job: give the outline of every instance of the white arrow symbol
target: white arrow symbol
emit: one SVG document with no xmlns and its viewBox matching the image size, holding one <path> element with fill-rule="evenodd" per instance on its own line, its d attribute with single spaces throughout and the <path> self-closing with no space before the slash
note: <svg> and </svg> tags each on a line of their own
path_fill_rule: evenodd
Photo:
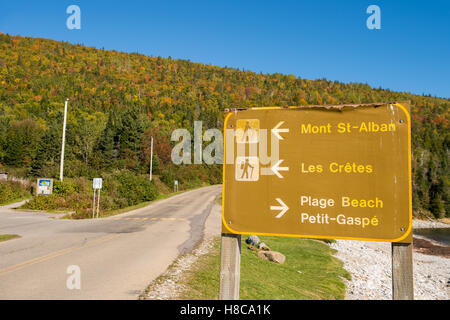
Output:
<svg viewBox="0 0 450 320">
<path fill-rule="evenodd" d="M 282 121 L 278 123 L 271 131 L 279 140 L 283 140 L 284 139 L 279 133 L 285 132 L 284 133 L 290 132 L 289 131 L 289 129 L 282 129 L 278 128 L 281 127 L 284 123 L 284 121 Z"/>
<path fill-rule="evenodd" d="M 284 160 L 279 160 L 275 165 L 271 167 L 271 169 L 279 178 L 283 178 L 283 176 L 278 172 L 281 171 L 289 171 L 289 167 L 279 167 L 280 165 Z"/>
<path fill-rule="evenodd" d="M 289 208 L 281 199 L 277 198 L 276 199 L 281 206 L 270 206 L 270 210 L 281 210 L 281 211 L 276 217 L 276 218 L 280 218 L 287 212 Z"/>
</svg>

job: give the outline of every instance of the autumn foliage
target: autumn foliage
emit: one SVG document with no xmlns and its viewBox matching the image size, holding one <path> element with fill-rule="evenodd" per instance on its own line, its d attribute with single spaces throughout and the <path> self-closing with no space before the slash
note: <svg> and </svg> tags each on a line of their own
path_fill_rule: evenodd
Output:
<svg viewBox="0 0 450 320">
<path fill-rule="evenodd" d="M 450 139 L 449 132 L 449 99 L 392 91 L 358 83 L 345 84 L 336 81 L 303 79 L 292 75 L 274 74 L 262 74 L 230 68 L 194 63 L 189 61 L 104 50 L 57 41 L 0 34 L 0 162 L 7 166 L 27 168 L 27 175 L 56 176 L 60 150 L 63 105 L 66 97 L 70 99 L 68 120 L 66 157 L 68 175 L 92 177 L 102 171 L 125 169 L 141 174 L 149 172 L 149 146 L 151 135 L 154 139 L 158 174 L 171 182 L 176 175 L 190 177 L 182 170 L 195 170 L 197 180 L 206 179 L 220 182 L 221 171 L 215 166 L 201 166 L 197 169 L 173 166 L 170 160 L 171 143 L 170 134 L 174 128 L 186 128 L 192 130 L 194 121 L 201 120 L 204 128 L 221 128 L 223 124 L 223 112 L 225 108 L 243 108 L 257 106 L 286 106 L 291 105 L 388 102 L 410 100 L 412 104 L 413 140 L 413 188 L 415 213 L 420 215 L 449 216 L 449 172 L 448 163 Z"/>
</svg>

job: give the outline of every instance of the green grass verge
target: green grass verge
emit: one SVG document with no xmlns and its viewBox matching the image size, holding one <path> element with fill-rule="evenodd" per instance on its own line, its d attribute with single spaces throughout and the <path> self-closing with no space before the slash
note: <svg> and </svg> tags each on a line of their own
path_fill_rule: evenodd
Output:
<svg viewBox="0 0 450 320">
<path fill-rule="evenodd" d="M 14 203 L 18 203 L 23 201 L 26 200 L 32 199 L 34 197 L 31 194 L 17 198 L 2 202 L 1 204 L 0 202 L 0 206 L 4 206 L 9 205 Z"/>
<path fill-rule="evenodd" d="M 217 195 L 214 201 L 215 204 L 222 206 L 222 193 L 221 193 Z"/>
<path fill-rule="evenodd" d="M 194 188 L 183 190 L 177 192 L 165 193 L 160 193 L 157 197 L 157 198 L 151 201 L 143 202 L 140 203 L 133 206 L 122 208 L 120 209 L 103 211 L 100 218 L 112 216 L 125 213 L 131 211 L 145 207 L 150 205 L 151 204 L 160 200 L 166 199 L 174 196 L 180 194 L 190 191 L 209 186 L 211 185 L 203 185 Z M 66 218 L 70 218 L 69 215 L 68 217 L 64 217 Z"/>
<path fill-rule="evenodd" d="M 282 252 L 286 257 L 286 263 L 280 265 L 258 258 L 257 252 L 248 249 L 243 236 L 241 262 L 240 300 L 337 300 L 345 298 L 345 285 L 342 278 L 350 279 L 350 275 L 343 267 L 343 262 L 332 256 L 336 251 L 330 248 L 327 244 L 321 241 L 307 239 L 272 237 L 260 237 L 261 241 L 267 244 L 272 250 Z M 218 300 L 220 263 L 220 238 L 215 240 L 213 248 L 210 253 L 199 258 L 195 265 L 187 275 L 182 283 L 186 288 L 180 299 Z"/>
<path fill-rule="evenodd" d="M 186 192 L 187 191 L 182 191 L 175 193 L 163 194 L 159 194 L 155 200 L 144 202 L 131 206 L 119 209 L 113 210 L 104 210 L 104 211 L 100 209 L 99 215 L 100 218 L 104 218 L 121 214 L 131 211 L 139 209 L 147 206 L 157 201 L 165 199 L 181 193 Z M 75 211 L 51 210 L 41 210 L 18 208 L 22 211 L 27 212 L 44 212 L 54 214 L 58 214 L 65 215 L 60 218 L 62 219 L 71 219 Z M 88 216 L 91 218 L 91 215 Z"/>
<path fill-rule="evenodd" d="M 30 188 L 24 185 L 19 182 L 9 180 L 5 181 L 1 180 L 0 183 L 0 206 L 2 206 L 22 201 L 31 198 Z"/>
<path fill-rule="evenodd" d="M 0 235 L 0 242 L 1 242 L 17 238 L 21 238 L 20 237 L 19 235 L 6 234 L 8 235 Z"/>
<path fill-rule="evenodd" d="M 124 213 L 138 209 L 145 207 L 157 201 L 169 198 L 178 194 L 180 194 L 191 190 L 184 190 L 175 193 L 161 194 L 159 194 L 157 198 L 154 200 L 140 203 L 136 205 L 119 209 L 106 211 L 102 212 L 101 217 L 105 217 L 112 216 Z"/>
<path fill-rule="evenodd" d="M 104 210 L 100 204 L 100 208 L 99 217 L 102 218 L 113 216 L 121 214 L 138 209 L 145 207 L 151 204 L 160 200 L 166 199 L 174 196 L 180 194 L 197 189 L 205 187 L 212 186 L 205 184 L 190 189 L 182 190 L 177 192 L 163 193 L 158 194 L 157 198 L 151 201 L 142 202 L 135 205 L 113 210 Z M 60 214 L 62 215 L 61 219 L 72 219 L 76 209 L 65 209 L 67 210 L 59 209 L 30 209 L 23 205 L 18 210 L 26 212 L 44 212 L 54 214 Z M 89 215 L 83 218 L 88 219 L 92 217 L 92 209 L 91 207 Z"/>
</svg>

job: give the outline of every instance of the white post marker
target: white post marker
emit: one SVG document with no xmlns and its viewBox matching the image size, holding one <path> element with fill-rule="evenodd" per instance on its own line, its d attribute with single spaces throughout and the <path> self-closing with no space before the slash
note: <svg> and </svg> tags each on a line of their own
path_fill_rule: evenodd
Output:
<svg viewBox="0 0 450 320">
<path fill-rule="evenodd" d="M 102 178 L 94 178 L 93 181 L 94 198 L 93 203 L 93 218 L 95 218 L 95 198 L 96 190 L 98 190 L 97 205 L 96 211 L 97 215 L 97 219 L 99 215 L 100 195 L 100 191 L 102 187 Z"/>
<path fill-rule="evenodd" d="M 150 181 L 152 181 L 152 171 L 153 155 L 153 137 L 151 137 L 151 149 L 150 164 Z"/>
<path fill-rule="evenodd" d="M 101 189 L 98 189 L 98 196 L 97 200 L 98 198 L 97 209 L 97 219 L 99 216 L 99 212 L 100 198 L 100 193 Z"/>
<path fill-rule="evenodd" d="M 175 180 L 174 183 L 174 192 L 178 192 L 178 180 Z"/>
<path fill-rule="evenodd" d="M 94 220 L 95 216 L 95 205 L 96 203 L 95 198 L 96 190 L 94 189 L 93 205 L 92 217 Z"/>
<path fill-rule="evenodd" d="M 66 130 L 67 114 L 67 108 L 69 99 L 67 98 L 65 102 L 64 115 L 63 127 L 62 140 L 61 160 L 60 165 L 60 181 L 63 181 L 63 171 L 64 161 L 65 143 L 65 134 Z"/>
</svg>

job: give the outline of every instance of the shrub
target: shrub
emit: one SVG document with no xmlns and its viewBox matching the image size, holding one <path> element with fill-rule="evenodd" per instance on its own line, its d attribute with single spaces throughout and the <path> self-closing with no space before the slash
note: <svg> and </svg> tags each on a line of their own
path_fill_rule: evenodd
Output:
<svg viewBox="0 0 450 320">
<path fill-rule="evenodd" d="M 40 196 L 35 197 L 31 200 L 22 206 L 23 208 L 35 210 L 54 210 L 58 208 L 58 207 L 55 200 L 58 198 L 53 195 L 47 195 L 49 196 L 42 195 L 38 195 Z"/>
<path fill-rule="evenodd" d="M 90 181 L 85 177 L 78 177 L 73 179 L 73 183 L 76 187 L 77 191 L 81 193 L 88 193 L 92 192 L 92 181 Z"/>
<path fill-rule="evenodd" d="M 53 194 L 63 196 L 74 193 L 79 191 L 77 186 L 75 183 L 65 182 L 67 181 L 54 180 L 53 185 Z"/>
<path fill-rule="evenodd" d="M 19 182 L 11 181 L 0 181 L 0 204 L 6 204 L 16 200 L 20 200 L 29 197 L 31 194 L 31 189 L 25 186 Z"/>
<path fill-rule="evenodd" d="M 137 175 L 127 169 L 121 169 L 111 173 L 103 174 L 103 187 L 101 191 L 100 204 L 100 208 L 101 212 L 119 209 L 156 199 L 158 195 L 158 191 L 154 182 L 150 182 L 147 175 Z M 54 185 L 53 194 L 48 196 L 40 196 L 36 197 L 23 206 L 23 208 L 38 210 L 49 210 L 72 211 L 77 212 L 71 217 L 75 219 L 88 218 L 92 216 L 92 203 L 93 199 L 92 182 L 83 177 L 73 179 L 66 179 L 62 182 L 55 180 Z"/>
<path fill-rule="evenodd" d="M 114 177 L 118 182 L 118 186 L 117 191 L 118 198 L 123 198 L 127 200 L 127 205 L 130 206 L 135 205 L 139 203 L 153 200 L 157 198 L 158 192 L 154 183 L 149 181 L 148 177 L 140 175 L 136 175 L 128 170 L 121 170 L 115 172 Z"/>
<path fill-rule="evenodd" d="M 174 173 L 172 172 L 170 168 L 166 169 L 165 169 L 161 172 L 160 179 L 164 184 L 170 188 L 172 187 L 174 183 L 175 177 Z"/>
<path fill-rule="evenodd" d="M 80 211 L 92 209 L 92 198 L 87 194 L 74 193 L 63 196 L 59 196 L 54 194 L 46 196 L 44 195 L 40 195 L 34 198 L 22 206 L 23 208 L 35 210 L 53 210 L 70 211 L 74 211 L 78 212 Z"/>
<path fill-rule="evenodd" d="M 64 172 L 64 176 L 73 178 L 82 176 L 87 177 L 94 177 L 96 174 L 96 170 L 84 162 L 83 161 L 75 160 L 67 160 L 65 163 Z"/>
</svg>

